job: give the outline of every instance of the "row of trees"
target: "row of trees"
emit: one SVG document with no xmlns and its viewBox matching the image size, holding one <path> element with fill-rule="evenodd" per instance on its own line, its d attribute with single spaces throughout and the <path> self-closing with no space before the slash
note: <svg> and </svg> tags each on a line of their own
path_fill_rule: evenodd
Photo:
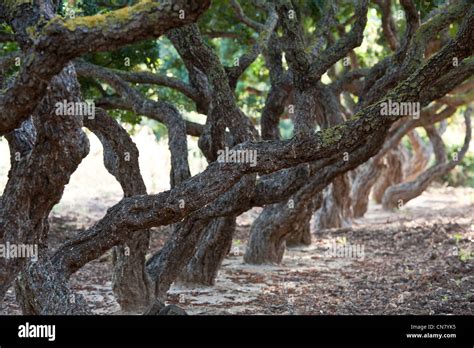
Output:
<svg viewBox="0 0 474 348">
<path fill-rule="evenodd" d="M 471 137 L 470 108 L 464 114 L 466 130 L 463 144 L 454 157 L 449 159 L 441 136 L 451 115 L 472 100 L 474 6 L 467 0 L 448 1 L 440 6 L 427 6 L 414 0 L 340 1 L 228 1 L 185 0 L 127 3 L 83 2 L 81 15 L 75 16 L 76 7 L 52 0 L 0 0 L 0 22 L 7 29 L 0 35 L 1 55 L 0 134 L 7 139 L 11 153 L 9 178 L 0 200 L 0 244 L 39 244 L 41 257 L 35 263 L 24 259 L 0 259 L 0 300 L 15 281 L 16 297 L 26 314 L 81 314 L 91 312 L 84 299 L 69 288 L 68 279 L 75 272 L 113 248 L 114 252 L 113 290 L 123 310 L 144 312 L 157 298 L 163 300 L 173 281 L 213 285 L 220 266 L 231 247 L 237 216 L 254 207 L 265 207 L 251 228 L 244 262 L 259 264 L 281 262 L 287 245 L 310 244 L 311 238 L 309 223 L 315 213 L 317 229 L 349 227 L 353 218 L 365 215 L 370 193 L 387 209 L 397 208 L 421 194 L 433 180 L 451 170 L 466 154 Z M 90 149 L 84 126 L 99 138 L 104 148 L 104 165 L 122 186 L 124 198 L 91 227 L 72 237 L 53 253 L 48 249 L 48 217 L 54 205 L 60 201 L 65 186 Z M 171 156 L 170 190 L 156 194 L 148 194 L 138 166 L 138 150 L 116 115 L 149 118 L 165 125 Z M 362 45 L 372 10 L 381 21 L 379 44 L 383 47 L 382 58 L 374 54 L 369 59 L 356 49 Z M 204 171 L 191 177 L 188 161 L 187 136 L 199 137 L 199 147 L 209 164 Z M 72 116 L 57 113 L 57 102 L 84 103 L 84 95 L 94 97 L 95 117 L 80 114 Z M 170 225 L 173 233 L 164 246 L 147 258 L 151 227 Z M 256 161 L 218 160 L 219 150 L 256 154 Z M 184 119 L 182 104 L 208 117 L 204 125 Z M 263 106 L 256 117 L 248 117 L 249 95 L 257 95 Z M 291 138 L 283 138 L 280 131 L 281 120 L 290 118 L 294 127 Z M 265 81 L 267 92 L 255 88 L 258 79 Z M 256 65 L 268 71 L 268 77 L 251 69 Z M 418 130 L 425 129 L 430 145 L 425 144 Z M 183 76 L 170 76 L 165 69 L 180 71 Z M 163 60 L 165 67 L 157 68 L 156 60 Z M 407 135 L 411 149 L 401 140 Z M 230 65 L 223 62 L 230 51 Z M 436 163 L 428 167 L 432 153 Z M 387 105 L 398 107 L 386 113 Z"/>
</svg>

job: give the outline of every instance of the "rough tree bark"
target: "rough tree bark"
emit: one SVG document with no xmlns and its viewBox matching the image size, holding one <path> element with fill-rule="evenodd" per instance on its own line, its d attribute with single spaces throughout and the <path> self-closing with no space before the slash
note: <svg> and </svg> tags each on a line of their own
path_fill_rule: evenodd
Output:
<svg viewBox="0 0 474 348">
<path fill-rule="evenodd" d="M 331 228 L 348 227 L 352 225 L 351 187 L 351 180 L 349 174 L 345 174 L 334 179 L 334 181 L 325 191 L 323 204 L 316 214 L 315 225 L 316 230 L 326 229 Z M 333 90 L 328 87 L 322 87 L 318 89 L 318 100 L 320 101 L 317 110 L 317 117 L 322 128 L 326 128 L 338 125 L 344 122 L 342 114 L 342 107 Z"/>
<path fill-rule="evenodd" d="M 12 165 L 10 188 L 8 183 L 0 206 L 1 241 L 14 244 L 35 243 L 45 243 L 48 230 L 47 218 L 51 209 L 60 199 L 65 185 L 88 150 L 87 139 L 81 129 L 82 117 L 56 115 L 55 102 L 82 102 L 73 66 L 67 62 L 72 58 L 86 52 L 111 49 L 141 38 L 158 36 L 168 29 L 194 20 L 208 7 L 209 3 L 193 4 L 183 3 L 183 8 L 196 10 L 184 21 L 179 18 L 179 13 L 158 4 L 137 5 L 120 17 L 116 17 L 119 11 L 114 11 L 104 16 L 105 22 L 92 21 L 98 25 L 83 31 L 89 18 L 65 21 L 54 18 L 56 9 L 51 1 L 45 1 L 40 4 L 29 2 L 9 2 L 0 4 L 0 18 L 11 24 L 16 33 L 15 37 L 27 56 L 18 76 L 5 94 L 0 95 L 0 135 L 15 130 L 34 110 L 33 120 L 37 134 L 30 153 L 25 157 L 19 159 L 19 165 Z M 25 259 L 2 260 L 0 266 L 1 289 L 0 296 L 1 301 L 12 281 L 25 264 Z M 30 273 L 23 273 L 17 289 L 33 294 L 35 290 L 26 286 L 29 282 Z M 13 218 L 12 207 L 19 212 L 30 212 L 13 224 L 9 220 Z M 109 26 L 114 18 L 122 18 L 121 26 Z M 33 267 L 28 270 L 42 271 L 50 267 Z M 32 28 L 36 28 L 37 39 L 32 40 Z M 14 236 L 5 226 L 16 227 Z M 52 296 L 44 306 L 54 306 Z M 21 173 L 12 174 L 14 169 L 21 167 Z M 43 31 L 44 20 L 51 22 Z M 26 300 L 19 291 L 19 301 Z M 30 306 L 24 305 L 26 311 L 34 310 Z M 35 175 L 28 174 L 35 167 Z M 137 30 L 137 20 L 142 24 Z M 21 208 L 21 201 L 27 206 Z M 62 273 L 57 279 L 63 279 Z"/>
<path fill-rule="evenodd" d="M 95 118 L 85 118 L 84 125 L 96 134 L 103 146 L 105 167 L 118 181 L 122 187 L 125 197 L 146 194 L 146 188 L 140 172 L 138 160 L 138 150 L 128 134 L 116 121 L 111 118 L 101 109 L 96 109 Z M 149 230 L 141 230 L 137 236 L 130 237 L 125 239 L 123 245 L 115 247 L 114 254 L 114 263 L 113 290 L 123 311 L 139 311 L 148 307 L 152 299 L 152 287 L 145 268 L 145 258 L 148 250 L 150 234 Z"/>
<path fill-rule="evenodd" d="M 188 285 L 213 285 L 219 269 L 230 248 L 236 225 L 236 215 L 230 215 L 210 221 L 205 229 L 201 233 L 195 253 L 181 273 L 179 281 Z M 223 109 L 211 102 L 209 112 L 204 130 L 199 139 L 199 146 L 209 162 L 215 161 L 217 157 L 217 151 L 233 145 L 233 140 L 226 136 L 224 120 L 220 114 Z M 268 9 L 268 19 L 264 25 L 259 24 L 257 27 L 260 34 L 259 42 L 246 54 L 240 57 L 238 66 L 227 70 L 227 77 L 230 88 L 235 89 L 237 79 L 243 72 L 256 58 L 259 53 L 269 41 L 275 27 L 277 18 L 274 10 L 271 5 Z M 172 33 L 170 37 L 183 58 L 190 72 L 199 68 L 195 66 L 190 58 L 198 54 L 205 54 L 209 59 L 213 59 L 209 50 L 203 49 L 194 53 L 190 51 L 189 40 L 187 44 L 183 45 L 183 40 L 180 40 Z M 206 89 L 211 90 L 211 101 L 215 101 L 218 91 L 213 90 L 218 87 L 216 83 L 212 81 L 212 75 L 208 75 L 208 80 L 212 84 Z M 254 177 L 250 176 L 246 179 L 242 179 L 240 185 L 249 185 L 249 189 L 253 184 Z M 221 71 L 219 76 L 225 77 Z M 242 199 L 238 195 L 235 200 Z M 196 37 L 198 33 L 191 33 Z M 230 93 L 226 96 L 230 99 Z"/>
<path fill-rule="evenodd" d="M 235 70 L 225 71 L 214 52 L 203 42 L 197 26 L 191 25 L 184 28 L 171 31 L 169 37 L 177 49 L 184 61 L 188 61 L 188 68 L 205 71 L 210 84 L 211 98 L 206 124 L 199 140 L 199 145 L 209 162 L 217 160 L 217 151 L 233 144 L 227 141 L 225 131 L 225 124 L 231 125 L 231 132 L 235 140 L 239 142 L 256 138 L 256 130 L 248 121 L 247 117 L 236 107 L 234 96 L 231 88 L 235 86 L 236 80 L 245 69 L 256 58 L 261 47 L 256 45 L 249 53 L 240 58 L 242 62 Z M 183 269 L 180 279 L 183 282 L 206 284 L 213 282 L 220 266 L 228 251 L 228 246 L 232 243 L 236 214 L 220 219 L 213 220 L 203 219 L 197 221 L 191 219 L 192 224 L 184 223 L 173 239 L 157 254 L 150 261 L 148 266 L 156 279 L 156 296 L 163 296 L 171 284 L 178 276 L 179 272 Z M 265 26 L 269 30 L 263 33 L 261 40 L 264 44 L 269 38 L 276 24 L 276 14 L 271 12 Z M 242 189 L 237 191 L 245 193 L 254 185 L 256 175 L 248 175 L 243 177 L 237 185 Z M 189 226 L 197 224 L 192 237 L 189 237 Z M 186 245 L 179 236 L 187 236 Z M 181 251 L 184 244 L 187 249 L 185 253 Z M 194 258 L 190 258 L 196 250 Z M 188 262 L 187 268 L 182 268 Z M 170 263 L 167 259 L 174 260 Z M 233 197 L 238 200 L 239 196 Z"/>
<path fill-rule="evenodd" d="M 236 225 L 235 216 L 231 216 L 214 219 L 206 228 L 199 241 L 195 252 L 180 275 L 179 281 L 188 285 L 196 284 L 203 285 L 214 285 L 217 274 L 221 264 L 225 257 L 230 251 L 232 244 L 232 240 Z"/>
<path fill-rule="evenodd" d="M 174 3 L 141 2 L 131 7 L 92 16 L 65 20 L 54 16 L 52 0 L 44 2 L 42 7 L 50 11 L 44 18 L 50 22 L 46 26 L 38 28 L 40 36 L 33 42 L 28 38 L 29 34 L 25 31 L 20 35 L 16 34 L 18 39 L 29 41 L 30 45 L 25 51 L 29 59 L 25 59 L 18 77 L 13 85 L 5 94 L 0 97 L 0 134 L 4 134 L 20 126 L 21 122 L 29 116 L 46 93 L 47 86 L 52 77 L 58 74 L 69 61 L 79 56 L 89 52 L 112 50 L 134 42 L 146 39 L 159 37 L 170 29 L 194 22 L 210 6 L 210 1 L 206 0 L 195 1 L 183 0 L 175 0 Z M 39 6 L 23 1 L 9 1 L 0 3 L 0 18 L 12 23 L 19 22 L 30 25 L 38 19 Z M 36 8 L 36 13 L 32 15 L 28 11 L 32 8 Z M 187 15 L 183 19 L 179 11 L 184 10 Z"/>
<path fill-rule="evenodd" d="M 28 205 L 23 208 L 30 213 L 21 220 L 16 220 L 22 224 L 17 227 L 17 231 L 21 231 L 16 240 L 11 240 L 10 243 L 18 243 L 22 241 L 31 244 L 39 244 L 39 248 L 43 257 L 37 264 L 29 267 L 28 272 L 23 272 L 17 283 L 17 298 L 25 313 L 38 314 L 48 310 L 49 305 L 39 304 L 40 308 L 34 308 L 30 302 L 34 299 L 32 295 L 34 285 L 39 286 L 31 278 L 48 279 L 48 274 L 35 274 L 35 272 L 46 271 L 50 268 L 40 264 L 50 265 L 46 255 L 47 251 L 47 237 L 49 229 L 48 216 L 53 206 L 59 202 L 65 186 L 81 161 L 85 157 L 89 150 L 87 138 L 81 129 L 82 123 L 81 117 L 57 116 L 55 104 L 64 100 L 75 101 L 80 100 L 79 86 L 72 66 L 70 65 L 58 76 L 53 78 L 46 98 L 32 117 L 33 128 L 28 126 L 23 130 L 36 130 L 30 151 L 17 164 L 13 163 L 10 175 L 11 183 L 7 184 L 7 188 L 11 185 L 20 196 L 13 194 L 3 196 L 1 212 L 9 214 L 8 219 L 14 218 L 15 214 L 9 208 L 7 198 L 15 199 L 13 208 L 18 211 L 20 202 Z M 66 303 L 68 293 L 63 289 L 60 303 Z M 52 305 L 59 299 L 51 297 L 43 297 Z M 30 180 L 33 173 L 38 181 Z M 77 304 L 72 304 L 72 308 L 77 308 Z M 49 287 L 55 287 L 54 281 Z M 8 220 L 0 219 L 8 224 Z M 32 197 L 32 201 L 25 197 Z"/>
</svg>

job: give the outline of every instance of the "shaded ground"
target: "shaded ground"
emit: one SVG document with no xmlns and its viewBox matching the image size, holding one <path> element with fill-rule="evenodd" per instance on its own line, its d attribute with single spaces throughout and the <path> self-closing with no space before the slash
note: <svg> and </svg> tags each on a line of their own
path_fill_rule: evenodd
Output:
<svg viewBox="0 0 474 348">
<path fill-rule="evenodd" d="M 258 208 L 239 217 L 238 231 L 232 250 L 224 262 L 214 287 L 200 287 L 191 289 L 175 284 L 170 291 L 169 302 L 183 307 L 191 314 L 474 314 L 474 264 L 473 253 L 474 227 L 474 190 L 463 188 L 431 188 L 420 197 L 410 202 L 401 210 L 393 213 L 381 211 L 380 206 L 371 206 L 365 218 L 356 220 L 351 230 L 328 230 L 315 233 L 311 246 L 290 249 L 286 252 L 283 263 L 277 266 L 252 266 L 243 264 L 242 256 L 251 222 L 258 214 Z M 111 292 L 111 257 L 110 253 L 80 270 L 72 279 L 72 286 L 78 292 L 86 296 L 95 313 L 122 314 Z M 54 247 L 77 231 L 90 225 L 97 219 L 96 215 L 82 215 L 76 210 L 53 215 L 51 219 L 52 235 L 51 242 Z M 328 255 L 327 250 L 335 245 L 340 247 L 358 247 L 364 254 L 340 256 Z M 164 242 L 169 234 L 164 227 L 153 232 L 152 250 L 157 250 Z M 19 310 L 13 300 L 14 296 L 12 289 L 8 294 L 6 303 L 0 314 L 18 314 Z M 97 200 L 97 211 L 104 209 Z"/>
</svg>

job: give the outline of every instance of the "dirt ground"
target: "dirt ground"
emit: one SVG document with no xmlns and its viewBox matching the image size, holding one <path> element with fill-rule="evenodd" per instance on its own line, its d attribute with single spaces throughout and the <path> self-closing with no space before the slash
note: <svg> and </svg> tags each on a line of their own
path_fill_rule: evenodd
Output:
<svg viewBox="0 0 474 348">
<path fill-rule="evenodd" d="M 398 212 L 386 212 L 376 205 L 372 205 L 364 218 L 355 221 L 351 229 L 314 232 L 311 246 L 288 249 L 281 265 L 250 266 L 243 263 L 243 255 L 251 223 L 258 214 L 257 208 L 238 218 L 238 229 L 231 252 L 225 260 L 214 286 L 189 288 L 174 284 L 169 293 L 168 302 L 181 306 L 190 314 L 474 314 L 474 261 L 473 257 L 474 223 L 474 189 L 432 187 L 421 196 L 410 202 Z M 122 314 L 111 290 L 111 254 L 109 253 L 80 270 L 71 280 L 73 289 L 85 297 L 96 314 Z M 90 214 L 82 215 L 77 209 L 70 211 L 64 210 L 51 216 L 51 243 L 54 249 L 65 239 L 92 224 L 99 217 Z M 0 314 L 20 314 L 11 288 Z M 159 249 L 169 235 L 166 228 L 154 230 L 151 251 Z M 360 253 L 347 255 L 327 253 L 336 245 L 340 249 L 355 247 Z M 105 210 L 108 203 L 97 202 L 97 211 Z"/>
</svg>

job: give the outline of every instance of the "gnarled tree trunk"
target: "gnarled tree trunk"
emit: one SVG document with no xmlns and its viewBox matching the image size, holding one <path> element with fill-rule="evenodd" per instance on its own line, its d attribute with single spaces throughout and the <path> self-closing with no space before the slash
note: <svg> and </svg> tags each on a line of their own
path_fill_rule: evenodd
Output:
<svg viewBox="0 0 474 348">
<path fill-rule="evenodd" d="M 432 181 L 453 169 L 463 158 L 468 150 L 471 137 L 471 116 L 472 110 L 470 107 L 465 113 L 464 117 L 466 126 L 466 134 L 464 143 L 456 158 L 446 164 L 446 154 L 442 140 L 438 133 L 434 127 L 427 129 L 429 137 L 435 151 L 437 163 L 418 176 L 415 180 L 392 186 L 386 191 L 383 197 L 382 204 L 383 208 L 387 210 L 392 210 L 405 204 L 412 199 L 418 197 L 428 186 Z"/>
<path fill-rule="evenodd" d="M 293 233 L 304 229 L 308 225 L 314 211 L 319 208 L 322 202 L 322 194 L 315 194 L 306 188 L 306 192 L 299 192 L 288 201 L 267 206 L 253 223 L 251 228 L 249 241 L 244 256 L 244 262 L 252 264 L 279 264 L 282 260 L 286 245 L 286 239 Z M 305 191 L 304 187 L 299 191 Z"/>
<path fill-rule="evenodd" d="M 351 190 L 351 185 L 349 176 L 345 174 L 334 179 L 331 185 L 324 191 L 324 200 L 321 208 L 315 213 L 315 226 L 316 230 L 320 230 L 332 228 L 349 227 L 352 225 L 352 210 L 350 194 Z"/>
<path fill-rule="evenodd" d="M 384 165 L 378 178 L 373 187 L 373 197 L 376 203 L 381 204 L 383 196 L 388 187 L 403 182 L 403 164 L 405 161 L 405 157 L 403 151 L 402 145 L 399 144 L 398 148 L 388 152 L 384 159 Z"/>
<path fill-rule="evenodd" d="M 381 158 L 373 158 L 364 164 L 361 165 L 352 186 L 351 197 L 353 203 L 352 208 L 354 218 L 362 217 L 367 212 L 369 203 L 370 191 L 377 180 L 383 167 L 383 162 Z"/>
<path fill-rule="evenodd" d="M 68 279 L 66 275 L 58 271 L 43 251 L 37 261 L 30 263 L 17 279 L 16 286 L 16 293 L 17 299 L 21 306 L 24 315 L 88 315 L 92 314 L 83 296 L 75 293 L 71 291 L 68 285 Z"/>
<path fill-rule="evenodd" d="M 426 145 L 421 138 L 416 129 L 415 129 L 410 132 L 409 131 L 407 135 L 413 148 L 413 152 L 412 156 L 408 162 L 407 161 L 404 169 L 404 173 L 405 181 L 411 181 L 415 179 L 426 167 L 428 163 L 432 153 L 432 148 Z"/>
<path fill-rule="evenodd" d="M 231 249 L 233 236 L 236 226 L 235 217 L 231 216 L 214 219 L 207 227 L 205 233 L 203 233 L 193 256 L 189 261 L 181 273 L 178 280 L 183 283 L 190 285 L 195 284 L 213 286 L 219 269 L 224 259 Z"/>
<path fill-rule="evenodd" d="M 111 118 L 101 109 L 97 109 L 94 119 L 85 118 L 85 126 L 95 133 L 103 145 L 104 157 L 104 164 L 107 169 L 119 182 L 122 187 L 125 197 L 136 195 L 146 194 L 146 188 L 140 172 L 138 160 L 138 150 L 128 134 L 116 121 Z M 113 290 L 123 311 L 139 311 L 148 307 L 152 299 L 152 287 L 145 268 L 145 259 L 149 244 L 150 230 L 142 230 L 137 235 L 131 236 L 124 241 L 123 245 L 114 248 L 114 261 Z"/>
<path fill-rule="evenodd" d="M 303 223 L 287 237 L 286 242 L 286 247 L 291 247 L 306 246 L 311 245 L 312 240 L 311 229 L 311 219 L 312 215 L 309 214 L 302 219 L 307 222 Z"/>
</svg>

